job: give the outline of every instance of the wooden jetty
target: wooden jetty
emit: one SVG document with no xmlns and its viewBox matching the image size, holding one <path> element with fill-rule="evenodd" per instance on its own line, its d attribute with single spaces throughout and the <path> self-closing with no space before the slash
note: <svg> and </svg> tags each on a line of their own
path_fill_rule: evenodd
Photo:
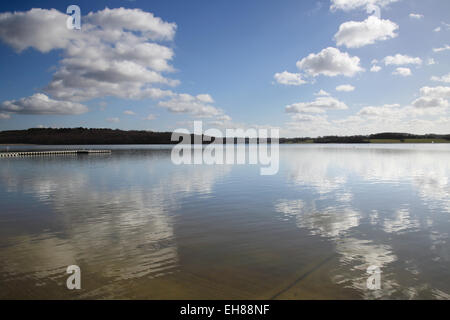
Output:
<svg viewBox="0 0 450 320">
<path fill-rule="evenodd" d="M 90 154 L 107 154 L 111 153 L 111 150 L 54 150 L 52 151 L 27 151 L 5 152 L 0 152 L 0 157 L 4 158 L 5 157 L 18 157 L 39 156 L 62 155 L 67 155 Z"/>
</svg>

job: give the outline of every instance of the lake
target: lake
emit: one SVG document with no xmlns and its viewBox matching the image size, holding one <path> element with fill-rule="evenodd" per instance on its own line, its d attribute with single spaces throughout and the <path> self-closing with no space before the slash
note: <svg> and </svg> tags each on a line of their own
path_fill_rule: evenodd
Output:
<svg viewBox="0 0 450 320">
<path fill-rule="evenodd" d="M 51 156 L 27 158 L 0 158 L 0 298 L 49 299 L 264 299 L 450 299 L 450 145 L 394 145 L 281 145 L 279 171 L 277 175 L 261 176 L 258 165 L 173 165 L 170 146 L 83 146 L 83 148 L 113 149 L 112 154 Z M 68 290 L 66 267 L 77 264 L 81 270 L 81 290 Z M 367 269 L 374 265 L 381 271 L 380 290 L 369 290 Z M 9 149 L 60 149 L 68 147 L 14 146 Z"/>
</svg>

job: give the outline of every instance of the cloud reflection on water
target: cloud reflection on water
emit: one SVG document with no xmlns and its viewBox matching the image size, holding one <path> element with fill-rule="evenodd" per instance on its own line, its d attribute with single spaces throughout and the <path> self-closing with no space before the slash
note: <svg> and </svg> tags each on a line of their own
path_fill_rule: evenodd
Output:
<svg viewBox="0 0 450 320">
<path fill-rule="evenodd" d="M 15 230 L 16 234 L 7 238 L 1 249 L 3 259 L 0 269 L 5 281 L 31 279 L 43 285 L 48 281 L 65 279 L 65 268 L 72 264 L 80 264 L 99 276 L 119 280 L 145 277 L 149 278 L 158 277 L 177 270 L 178 260 L 177 245 L 173 227 L 174 212 L 179 208 L 184 197 L 194 194 L 206 196 L 211 193 L 216 179 L 229 173 L 230 167 L 215 168 L 206 166 L 199 171 L 189 167 L 182 170 L 164 170 L 168 158 L 156 159 L 130 157 L 136 167 L 125 165 L 117 170 L 111 170 L 111 164 L 105 169 L 109 175 L 106 179 L 102 168 L 99 173 L 90 170 L 90 164 L 74 159 L 55 159 L 42 163 L 32 162 L 28 159 L 19 159 L 26 170 L 10 170 L 5 167 L 0 167 L 0 178 L 3 188 L 9 193 L 20 193 L 27 194 L 41 203 L 44 212 L 34 219 L 42 220 L 31 231 Z M 102 287 L 84 296 L 103 294 L 112 288 Z M 49 170 L 58 166 L 60 170 Z M 145 178 L 139 182 L 138 176 Z M 52 208 L 46 212 L 45 206 Z M 113 184 L 116 179 L 121 183 Z M 46 224 L 42 219 L 48 219 Z M 43 223 L 45 228 L 40 228 Z M 101 163 L 102 159 L 96 159 Z"/>
<path fill-rule="evenodd" d="M 447 145 L 424 150 L 419 146 L 331 146 L 301 146 L 283 150 L 282 156 L 286 176 L 294 190 L 298 191 L 298 198 L 281 199 L 274 203 L 275 210 L 286 216 L 291 216 L 299 228 L 308 230 L 311 235 L 324 237 L 335 243 L 335 251 L 339 254 L 339 264 L 332 267 L 333 279 L 338 284 L 358 290 L 366 298 L 386 298 L 401 297 L 416 298 L 421 296 L 440 298 L 449 296 L 443 291 L 450 292 L 450 284 L 437 282 L 427 283 L 428 276 L 422 277 L 424 264 L 432 264 L 434 261 L 420 260 L 405 249 L 405 245 L 400 238 L 402 234 L 411 234 L 407 237 L 419 237 L 427 242 L 433 259 L 439 262 L 445 255 L 435 245 L 444 242 L 447 246 L 448 234 L 438 230 L 444 220 L 447 228 L 450 199 L 450 150 Z M 371 291 L 366 289 L 366 268 L 373 265 L 382 268 L 382 291 Z M 434 236 L 423 237 L 422 233 L 430 233 Z M 434 285 L 445 289 L 444 291 L 437 289 Z"/>
</svg>

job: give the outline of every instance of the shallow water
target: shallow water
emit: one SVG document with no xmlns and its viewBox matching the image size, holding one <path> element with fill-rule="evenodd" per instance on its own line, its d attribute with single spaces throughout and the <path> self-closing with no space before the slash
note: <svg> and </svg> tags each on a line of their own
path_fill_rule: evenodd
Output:
<svg viewBox="0 0 450 320">
<path fill-rule="evenodd" d="M 280 147 L 280 171 L 274 176 L 261 176 L 257 165 L 172 165 L 168 146 L 115 146 L 112 155 L 62 156 L 0 159 L 0 298 L 45 299 L 49 298 L 204 299 L 450 299 L 450 145 L 287 145 Z M 74 264 L 81 267 L 82 290 L 66 289 L 66 267 Z M 381 271 L 381 290 L 369 290 L 366 285 L 368 266 L 378 266 Z M 14 146 L 23 149 L 49 147 Z"/>
</svg>

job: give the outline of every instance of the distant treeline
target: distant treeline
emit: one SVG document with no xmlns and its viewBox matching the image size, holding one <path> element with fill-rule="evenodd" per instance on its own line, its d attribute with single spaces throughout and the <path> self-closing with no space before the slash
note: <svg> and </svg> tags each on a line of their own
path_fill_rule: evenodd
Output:
<svg viewBox="0 0 450 320">
<path fill-rule="evenodd" d="M 33 128 L 26 130 L 22 130 L 4 131 L 0 132 L 0 144 L 35 144 L 58 145 L 72 145 L 95 144 L 171 144 L 171 132 L 132 131 L 127 131 L 108 129 L 62 128 L 64 129 L 40 128 Z"/>
<path fill-rule="evenodd" d="M 178 141 L 171 141 L 172 132 L 158 132 L 133 130 L 127 131 L 114 129 L 63 128 L 59 129 L 49 128 L 33 128 L 26 130 L 18 130 L 4 131 L 0 132 L 0 144 L 31 144 L 54 145 L 101 145 L 124 144 L 176 144 L 181 141 L 181 137 Z M 196 143 L 196 140 L 201 141 L 206 140 L 205 144 L 215 141 L 215 139 L 204 136 L 190 134 L 190 139 L 191 143 Z M 249 143 L 249 139 L 245 139 L 244 143 Z M 231 143 L 238 143 L 237 138 Z M 189 135 L 181 135 L 185 137 L 182 137 L 187 139 Z M 257 143 L 257 140 L 252 140 L 253 143 Z"/>
<path fill-rule="evenodd" d="M 450 135 L 444 135 L 432 134 L 420 135 L 404 133 L 379 133 L 377 134 L 366 135 L 344 136 L 326 136 L 314 138 L 281 138 L 279 143 L 348 143 L 371 143 L 378 140 L 389 140 L 396 141 L 405 142 L 409 140 L 446 140 L 450 142 Z"/>
<path fill-rule="evenodd" d="M 442 135 L 432 134 L 420 135 L 404 133 L 380 133 L 364 136 L 341 136 L 343 137 L 335 136 L 331 136 L 321 137 L 314 139 L 314 143 L 370 143 L 374 141 L 387 140 L 392 140 L 396 141 L 405 142 L 409 140 L 437 140 L 441 139 L 450 141 L 450 135 Z"/>
<path fill-rule="evenodd" d="M 45 128 L 33 128 L 26 130 L 18 130 L 4 131 L 0 132 L 0 144 L 35 144 L 58 145 L 109 144 L 175 144 L 179 141 L 171 141 L 172 132 L 158 132 L 133 130 L 129 131 L 106 129 L 68 128 L 59 129 Z M 378 133 L 380 134 L 349 136 L 327 136 L 315 138 L 280 138 L 280 143 L 370 143 L 374 140 L 385 140 L 404 141 L 416 139 L 437 140 L 446 140 L 450 142 L 450 135 L 440 135 L 434 134 L 418 135 L 403 133 Z M 191 141 L 194 142 L 194 135 L 191 135 Z M 249 139 L 246 139 L 245 143 L 249 143 Z M 234 143 L 238 142 L 235 139 Z"/>
</svg>

